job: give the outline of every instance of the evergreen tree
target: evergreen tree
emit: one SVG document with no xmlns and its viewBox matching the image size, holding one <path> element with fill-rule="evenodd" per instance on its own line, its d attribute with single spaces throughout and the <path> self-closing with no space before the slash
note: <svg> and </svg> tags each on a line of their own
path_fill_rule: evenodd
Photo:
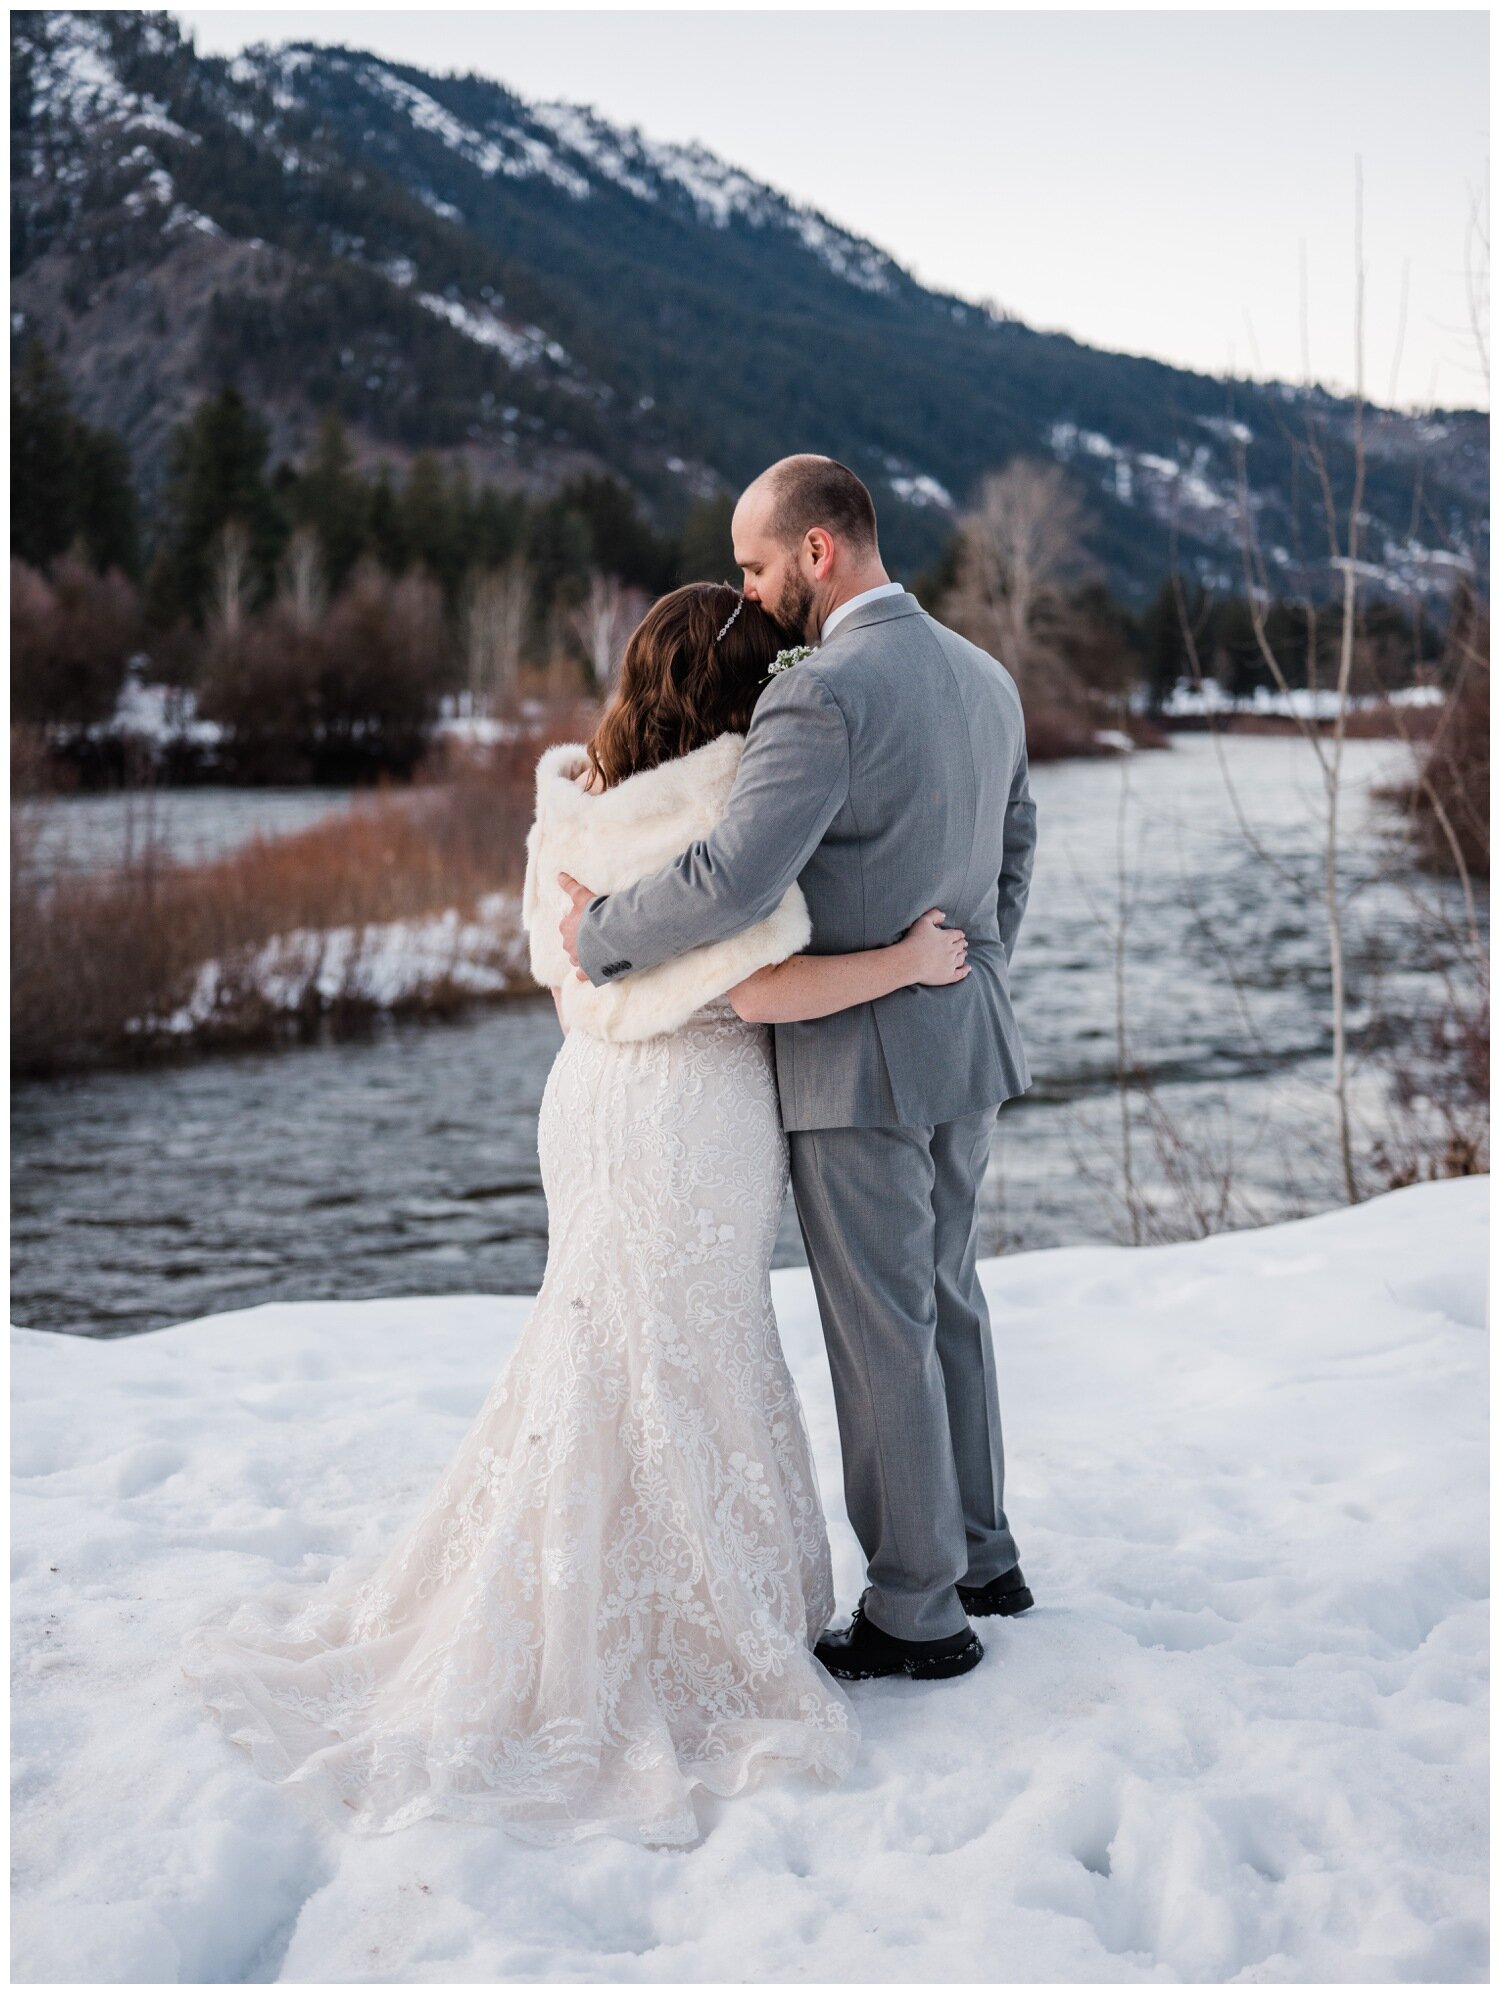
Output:
<svg viewBox="0 0 1500 1994">
<path fill-rule="evenodd" d="M 41 569 L 70 544 L 79 528 L 79 438 L 63 378 L 40 339 L 33 336 L 27 343 L 11 388 L 11 553 Z"/>
<path fill-rule="evenodd" d="M 735 501 L 726 494 L 695 502 L 683 527 L 678 546 L 677 577 L 680 584 L 695 581 L 725 581 L 739 588 L 744 578 L 735 564 L 730 527 Z"/>
<path fill-rule="evenodd" d="M 1236 700 L 1249 697 L 1257 685 L 1270 683 L 1270 676 L 1258 646 L 1249 604 L 1241 597 L 1232 597 L 1215 606 L 1211 617 L 1213 672 L 1228 694 Z"/>
<path fill-rule="evenodd" d="M 389 465 L 382 463 L 368 496 L 369 549 L 380 567 L 389 574 L 400 575 L 408 565 L 411 557 L 406 538 L 403 513 L 399 497 L 392 484 Z"/>
<path fill-rule="evenodd" d="M 677 550 L 642 518 L 635 496 L 627 486 L 611 477 L 591 476 L 574 480 L 563 489 L 562 498 L 589 526 L 597 566 L 605 573 L 657 596 L 672 586 L 677 564 Z"/>
<path fill-rule="evenodd" d="M 596 555 L 588 522 L 559 496 L 533 508 L 528 519 L 523 550 L 533 572 L 537 616 L 544 619 L 557 604 L 579 594 Z"/>
<path fill-rule="evenodd" d="M 1165 579 L 1142 619 L 1144 647 L 1144 676 L 1150 691 L 1151 710 L 1158 713 L 1179 679 L 1190 679 L 1192 675 L 1190 650 L 1172 577 Z M 1201 645 L 1202 587 L 1178 576 L 1182 591 L 1183 603 L 1195 641 Z"/>
<path fill-rule="evenodd" d="M 527 507 L 520 495 L 503 493 L 487 483 L 476 498 L 474 513 L 474 557 L 477 565 L 485 570 L 504 565 L 519 550 L 525 530 Z"/>
<path fill-rule="evenodd" d="M 359 475 L 344 425 L 336 411 L 328 411 L 321 420 L 314 449 L 298 477 L 288 502 L 291 515 L 298 523 L 310 525 L 318 535 L 327 584 L 331 593 L 338 594 L 371 537 L 374 490 Z"/>
<path fill-rule="evenodd" d="M 939 558 L 916 575 L 908 586 L 930 613 L 935 613 L 936 608 L 957 584 L 962 543 L 961 536 L 956 533 L 951 536 Z"/>
<path fill-rule="evenodd" d="M 175 433 L 169 450 L 172 473 L 165 504 L 170 522 L 164 567 L 153 575 L 152 601 L 153 619 L 162 622 L 175 607 L 200 626 L 208 596 L 215 538 L 230 520 L 238 520 L 249 534 L 250 566 L 255 601 L 264 602 L 272 592 L 276 562 L 286 537 L 287 523 L 265 477 L 269 432 L 263 421 L 252 412 L 233 385 L 202 401 Z"/>
<path fill-rule="evenodd" d="M 86 425 L 72 410 L 64 378 L 39 338 L 27 341 L 11 390 L 11 552 L 42 570 L 77 541 L 99 573 L 115 567 L 133 579 L 139 574 L 139 523 L 128 452 L 115 433 Z"/>
<path fill-rule="evenodd" d="M 408 565 L 424 562 L 435 578 L 441 575 L 448 564 L 447 549 L 450 543 L 451 515 L 448 484 L 441 459 L 431 450 L 422 450 L 415 455 L 395 505 L 405 559 L 394 572 L 403 572 Z"/>
<path fill-rule="evenodd" d="M 93 565 L 102 573 L 114 567 L 135 580 L 141 572 L 139 509 L 133 484 L 130 457 L 122 440 L 114 432 L 76 424 L 79 530 Z"/>
</svg>

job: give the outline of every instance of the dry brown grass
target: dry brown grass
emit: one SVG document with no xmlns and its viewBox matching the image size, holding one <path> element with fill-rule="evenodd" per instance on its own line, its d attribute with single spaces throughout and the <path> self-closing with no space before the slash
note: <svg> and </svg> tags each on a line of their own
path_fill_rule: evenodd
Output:
<svg viewBox="0 0 1500 1994">
<path fill-rule="evenodd" d="M 1367 708 L 1351 707 L 1344 716 L 1343 734 L 1346 739 L 1407 739 L 1418 742 L 1431 737 L 1439 725 L 1443 707 L 1395 707 L 1384 701 Z M 1211 724 L 1221 732 L 1252 736 L 1302 736 L 1311 725 L 1321 736 L 1331 736 L 1336 723 L 1330 718 L 1308 722 L 1286 715 L 1241 712 L 1215 715 Z"/>
<path fill-rule="evenodd" d="M 568 711 L 525 739 L 478 754 L 449 755 L 412 789 L 387 788 L 357 800 L 350 809 L 285 837 L 256 838 L 216 861 L 176 865 L 148 835 L 122 864 L 104 875 L 40 878 L 26 811 L 12 814 L 12 1066 L 16 1072 L 34 1074 L 137 1057 L 146 1049 L 130 1021 L 165 1017 L 183 1002 L 201 965 L 215 959 L 229 974 L 257 948 L 294 930 L 353 929 L 455 909 L 469 917 L 484 895 L 519 888 L 532 809 L 535 759 L 549 741 L 578 737 L 578 716 Z M 276 1022 L 248 994 L 214 1030 L 214 1043 L 262 1037 Z M 308 1016 L 328 1008 L 310 990 L 303 1010 Z M 448 1008 L 452 990 L 434 991 L 435 1007 Z"/>
<path fill-rule="evenodd" d="M 1109 756 L 1119 752 L 1115 744 L 1097 739 L 1101 730 L 1126 733 L 1138 748 L 1165 748 L 1170 746 L 1170 734 L 1148 717 L 1121 711 L 1117 703 L 1099 702 L 1097 706 L 1085 704 L 1028 704 L 1025 713 L 1028 760 L 1033 764 L 1072 758 Z"/>
<path fill-rule="evenodd" d="M 1424 760 L 1424 779 L 1411 796 L 1413 812 L 1426 863 L 1441 871 L 1458 871 L 1460 864 L 1474 877 L 1488 878 L 1490 865 L 1490 690 L 1486 632 L 1485 658 L 1475 665 L 1443 714 L 1443 724 L 1431 739 Z"/>
</svg>

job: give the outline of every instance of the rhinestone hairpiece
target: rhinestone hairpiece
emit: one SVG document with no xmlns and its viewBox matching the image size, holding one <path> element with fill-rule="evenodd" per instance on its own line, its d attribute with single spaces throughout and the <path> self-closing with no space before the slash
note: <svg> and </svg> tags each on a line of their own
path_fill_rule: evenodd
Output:
<svg viewBox="0 0 1500 1994">
<path fill-rule="evenodd" d="M 745 598 L 741 596 L 734 610 L 728 619 L 717 632 L 716 641 L 721 641 L 740 613 L 744 605 Z"/>
</svg>

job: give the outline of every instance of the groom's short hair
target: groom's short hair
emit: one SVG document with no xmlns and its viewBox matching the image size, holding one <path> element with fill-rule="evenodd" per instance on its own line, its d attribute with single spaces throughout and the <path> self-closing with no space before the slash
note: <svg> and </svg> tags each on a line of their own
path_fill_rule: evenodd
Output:
<svg viewBox="0 0 1500 1994">
<path fill-rule="evenodd" d="M 771 493 L 772 509 L 768 530 L 782 544 L 798 545 L 811 528 L 821 525 L 859 549 L 874 551 L 878 545 L 876 511 L 869 491 L 859 477 L 842 462 L 820 455 L 802 454 L 780 459 L 762 475 Z"/>
</svg>

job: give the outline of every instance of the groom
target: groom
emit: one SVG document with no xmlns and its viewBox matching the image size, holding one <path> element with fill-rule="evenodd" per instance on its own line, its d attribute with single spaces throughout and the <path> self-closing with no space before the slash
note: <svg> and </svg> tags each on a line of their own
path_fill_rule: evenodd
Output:
<svg viewBox="0 0 1500 1994">
<path fill-rule="evenodd" d="M 745 593 L 814 654 L 773 677 L 756 706 L 727 810 L 713 832 L 638 884 L 604 896 L 563 875 L 573 905 L 561 924 L 564 946 L 582 975 L 598 986 L 738 931 L 767 916 L 796 879 L 811 911 L 814 951 L 828 954 L 890 944 L 933 905 L 967 935 L 970 975 L 948 987 L 912 986 L 825 1018 L 775 1026 L 775 1055 L 794 1195 L 830 1356 L 850 1520 L 868 1559 L 869 1584 L 847 1630 L 822 1635 L 815 1653 L 836 1676 L 964 1674 L 983 1654 L 966 1616 L 1016 1612 L 1032 1605 L 1003 1505 L 1003 1454 L 989 1318 L 976 1272 L 977 1200 L 999 1105 L 1031 1084 L 1009 994 L 1009 966 L 1027 897 L 1035 840 L 1022 710 L 1014 681 L 1001 664 L 932 618 L 884 571 L 870 492 L 842 463 L 802 454 L 776 462 L 742 494 L 731 527 Z"/>
</svg>

